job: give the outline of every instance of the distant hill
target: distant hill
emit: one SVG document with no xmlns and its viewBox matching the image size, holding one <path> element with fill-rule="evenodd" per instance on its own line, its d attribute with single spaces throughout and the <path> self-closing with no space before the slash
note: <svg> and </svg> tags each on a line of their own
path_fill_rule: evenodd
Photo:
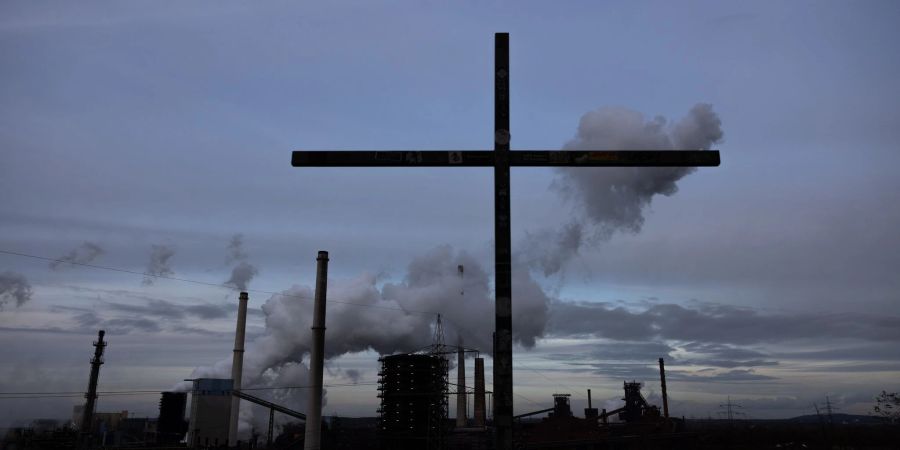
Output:
<svg viewBox="0 0 900 450">
<path fill-rule="evenodd" d="M 876 416 L 860 415 L 846 414 L 839 413 L 835 414 L 832 414 L 832 419 L 835 424 L 877 424 L 884 423 L 885 419 Z M 787 419 L 786 421 L 794 423 L 818 423 L 821 421 L 827 421 L 827 416 L 823 415 L 821 416 L 813 414 L 814 415 L 805 415 Z"/>
</svg>

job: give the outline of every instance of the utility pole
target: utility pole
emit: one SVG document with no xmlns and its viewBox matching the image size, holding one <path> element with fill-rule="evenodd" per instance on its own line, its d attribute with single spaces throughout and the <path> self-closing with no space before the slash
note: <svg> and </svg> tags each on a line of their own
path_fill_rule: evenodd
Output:
<svg viewBox="0 0 900 450">
<path fill-rule="evenodd" d="M 107 343 L 103 341 L 105 334 L 105 330 L 99 330 L 98 335 L 98 340 L 93 343 L 95 349 L 94 356 L 91 360 L 91 369 L 89 381 L 88 391 L 85 395 L 86 401 L 83 412 L 81 427 L 81 433 L 82 445 L 86 448 L 92 447 L 92 433 L 93 417 L 97 396 L 97 389 L 100 366 L 104 363 L 103 354 Z"/>
<path fill-rule="evenodd" d="M 726 408 L 726 416 L 729 422 L 729 426 L 733 426 L 734 416 L 744 414 L 742 413 L 734 411 L 734 408 L 742 408 L 742 405 L 737 404 L 730 401 L 730 395 L 727 399 L 727 403 L 719 405 L 721 407 Z"/>
</svg>

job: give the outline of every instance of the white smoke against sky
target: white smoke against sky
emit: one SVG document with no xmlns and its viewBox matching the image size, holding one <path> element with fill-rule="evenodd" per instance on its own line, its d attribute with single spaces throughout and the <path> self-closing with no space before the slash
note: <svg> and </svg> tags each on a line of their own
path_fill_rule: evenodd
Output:
<svg viewBox="0 0 900 450">
<path fill-rule="evenodd" d="M 697 169 L 690 167 L 654 167 L 588 168 L 566 167 L 558 169 L 554 186 L 559 195 L 573 206 L 573 217 L 570 222 L 556 230 L 542 230 L 529 234 L 522 246 L 525 250 L 523 255 L 533 268 L 540 269 L 547 276 L 557 273 L 586 245 L 594 245 L 609 240 L 615 232 L 639 233 L 645 221 L 645 212 L 656 195 L 673 196 L 678 190 L 678 181 Z M 608 107 L 589 112 L 581 118 L 575 137 L 564 145 L 563 150 L 708 150 L 723 138 L 720 120 L 710 105 L 701 103 L 692 107 L 684 118 L 672 124 L 660 116 L 648 120 L 639 112 L 620 107 Z"/>
</svg>

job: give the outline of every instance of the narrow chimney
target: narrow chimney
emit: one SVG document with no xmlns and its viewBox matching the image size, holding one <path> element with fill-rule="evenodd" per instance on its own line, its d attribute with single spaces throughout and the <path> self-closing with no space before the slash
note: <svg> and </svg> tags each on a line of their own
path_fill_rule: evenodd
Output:
<svg viewBox="0 0 900 450">
<path fill-rule="evenodd" d="M 467 418 L 467 408 L 465 382 L 465 355 L 462 338 L 460 336 L 458 342 L 458 346 L 457 389 L 457 402 L 456 425 L 457 428 L 461 428 L 466 426 Z"/>
<path fill-rule="evenodd" d="M 666 384 L 665 376 L 664 359 L 659 357 L 659 364 L 661 384 L 661 389 L 663 404 L 663 408 L 664 416 L 667 420 L 669 418 L 669 414 Z"/>
<path fill-rule="evenodd" d="M 591 389 L 587 389 L 588 402 L 588 406 L 585 410 L 585 418 L 587 419 L 598 418 L 598 411 L 592 407 L 592 402 Z"/>
<path fill-rule="evenodd" d="M 240 292 L 239 299 L 233 356 L 232 371 L 233 389 L 238 390 L 242 389 L 242 371 L 245 337 L 247 308 L 248 306 L 249 297 L 247 292 Z M 240 398 L 232 395 L 229 428 L 229 446 L 233 447 L 237 445 L 238 422 L 239 416 Z"/>
<path fill-rule="evenodd" d="M 317 270 L 314 313 L 314 320 L 312 328 L 312 344 L 310 358 L 310 367 L 312 388 L 310 392 L 305 433 L 305 450 L 320 450 L 320 441 L 322 413 L 323 381 L 325 321 L 328 255 L 327 251 L 319 251 L 317 258 Z"/>
<path fill-rule="evenodd" d="M 90 446 L 93 418 L 97 396 L 97 389 L 100 366 L 104 363 L 103 354 L 105 348 L 107 344 L 103 339 L 105 334 L 105 330 L 99 330 L 98 335 L 98 340 L 92 344 L 95 348 L 94 356 L 91 360 L 91 369 L 90 373 L 88 391 L 85 396 L 86 402 L 84 407 L 81 425 L 82 438 L 85 445 Z"/>
<path fill-rule="evenodd" d="M 474 375 L 474 419 L 476 427 L 485 427 L 486 423 L 485 394 L 484 358 L 476 357 L 474 365 L 475 374 Z"/>
</svg>

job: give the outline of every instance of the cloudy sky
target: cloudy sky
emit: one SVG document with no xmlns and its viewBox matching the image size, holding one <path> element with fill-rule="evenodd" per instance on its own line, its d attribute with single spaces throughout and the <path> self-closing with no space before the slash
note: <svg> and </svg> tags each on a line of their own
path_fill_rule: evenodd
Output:
<svg viewBox="0 0 900 450">
<path fill-rule="evenodd" d="M 191 376 L 226 376 L 230 365 L 237 287 L 249 287 L 251 297 L 245 382 L 257 387 L 304 386 L 317 250 L 330 252 L 327 415 L 375 416 L 377 354 L 413 350 L 429 344 L 435 314 L 443 314 L 447 338 L 490 354 L 493 262 L 492 172 L 487 169 L 301 169 L 289 167 L 292 149 L 490 149 L 493 141 L 493 32 L 511 33 L 512 149 L 680 147 L 720 149 L 722 167 L 692 170 L 628 169 L 513 169 L 512 196 L 514 254 L 515 412 L 546 408 L 553 392 L 571 392 L 575 409 L 584 407 L 588 387 L 604 408 L 619 404 L 623 379 L 645 381 L 645 394 L 658 403 L 657 357 L 666 357 L 673 415 L 713 417 L 730 395 L 750 417 L 786 417 L 810 413 L 829 396 L 842 412 L 867 413 L 878 391 L 900 391 L 900 243 L 899 117 L 900 65 L 896 56 L 900 3 L 874 0 L 863 2 L 379 2 L 114 2 L 44 3 L 4 1 L 0 11 L 0 393 L 77 392 L 86 388 L 92 340 L 103 327 L 110 341 L 100 379 L 101 391 L 169 389 Z M 78 397 L 0 400 L 0 427 L 36 417 L 66 417 Z M 158 396 L 101 396 L 99 408 L 155 416 Z M 260 390 L 272 399 L 303 409 L 303 389 Z M 248 407 L 242 427 L 258 423 Z"/>
</svg>

